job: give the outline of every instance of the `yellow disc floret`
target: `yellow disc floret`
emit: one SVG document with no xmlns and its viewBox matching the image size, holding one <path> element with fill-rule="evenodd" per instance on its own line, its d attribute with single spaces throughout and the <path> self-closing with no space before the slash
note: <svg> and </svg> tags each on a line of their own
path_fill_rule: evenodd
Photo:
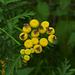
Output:
<svg viewBox="0 0 75 75">
<path fill-rule="evenodd" d="M 26 33 L 21 33 L 19 36 L 20 40 L 24 41 L 25 40 L 29 37 L 28 36 Z"/>
<path fill-rule="evenodd" d="M 41 23 L 41 27 L 42 26 L 45 28 L 49 27 L 49 22 L 48 21 L 44 21 Z"/>
<path fill-rule="evenodd" d="M 38 31 L 42 34 L 46 32 L 46 28 L 42 26 L 40 26 L 38 30 Z"/>
<path fill-rule="evenodd" d="M 38 38 L 33 38 L 31 39 L 34 45 L 37 44 L 38 44 L 39 41 Z"/>
<path fill-rule="evenodd" d="M 48 27 L 47 30 L 47 34 L 54 34 L 55 32 L 54 28 L 52 27 Z"/>
<path fill-rule="evenodd" d="M 37 53 L 41 53 L 42 51 L 42 49 L 41 45 L 35 45 L 34 48 L 34 52 Z"/>
<path fill-rule="evenodd" d="M 31 27 L 30 26 L 25 24 L 23 28 L 23 32 L 26 33 L 30 33 L 31 31 Z"/>
<path fill-rule="evenodd" d="M 35 38 L 39 36 L 39 34 L 38 30 L 34 30 L 31 32 L 31 36 Z"/>
<path fill-rule="evenodd" d="M 49 35 L 48 40 L 50 43 L 53 43 L 57 41 L 57 39 L 55 35 Z"/>
<path fill-rule="evenodd" d="M 41 46 L 43 46 L 44 47 L 48 45 L 48 40 L 45 38 L 41 38 L 39 42 Z"/>
<path fill-rule="evenodd" d="M 31 53 L 34 53 L 34 49 L 32 48 L 30 49 Z"/>
<path fill-rule="evenodd" d="M 32 28 L 37 28 L 39 25 L 39 21 L 35 19 L 34 19 L 29 22 L 31 23 L 29 23 Z"/>
<path fill-rule="evenodd" d="M 25 51 L 24 49 L 21 49 L 20 52 L 21 55 L 23 55 Z"/>
<path fill-rule="evenodd" d="M 27 48 L 31 48 L 33 45 L 32 40 L 29 39 L 24 42 L 24 46 Z"/>
<path fill-rule="evenodd" d="M 30 55 L 31 53 L 30 49 L 26 49 L 25 52 L 25 54 Z"/>
<path fill-rule="evenodd" d="M 30 56 L 29 55 L 25 55 L 24 58 L 25 61 L 29 61 L 30 60 Z"/>
</svg>

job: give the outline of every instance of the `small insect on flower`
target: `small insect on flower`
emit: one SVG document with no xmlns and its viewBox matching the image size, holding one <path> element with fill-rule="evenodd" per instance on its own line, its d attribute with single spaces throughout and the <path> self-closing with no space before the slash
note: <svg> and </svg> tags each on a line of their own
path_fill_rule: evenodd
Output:
<svg viewBox="0 0 75 75">
<path fill-rule="evenodd" d="M 45 28 L 49 27 L 49 22 L 48 21 L 44 21 L 41 23 L 41 27 L 42 26 Z"/>
<path fill-rule="evenodd" d="M 47 34 L 54 34 L 55 32 L 54 28 L 50 27 L 47 27 Z"/>
<path fill-rule="evenodd" d="M 31 32 L 31 36 L 35 38 L 39 36 L 39 34 L 40 34 L 38 30 L 34 30 Z"/>
<path fill-rule="evenodd" d="M 21 55 L 24 55 L 25 51 L 25 49 L 21 49 L 20 52 Z"/>
<path fill-rule="evenodd" d="M 32 40 L 29 39 L 24 42 L 24 46 L 27 48 L 29 48 L 33 47 L 33 45 Z"/>
<path fill-rule="evenodd" d="M 42 48 L 41 45 L 35 45 L 34 48 L 34 52 L 37 53 L 37 54 L 42 52 Z"/>
<path fill-rule="evenodd" d="M 28 24 L 24 24 L 23 31 L 25 33 L 30 33 L 31 32 L 31 28 Z"/>
<path fill-rule="evenodd" d="M 32 48 L 30 48 L 31 53 L 34 53 L 34 49 Z"/>
<path fill-rule="evenodd" d="M 48 40 L 45 38 L 41 38 L 39 42 L 41 46 L 43 46 L 44 47 L 48 45 Z"/>
<path fill-rule="evenodd" d="M 53 43 L 57 41 L 57 39 L 55 35 L 49 35 L 48 39 L 50 43 Z"/>
<path fill-rule="evenodd" d="M 42 34 L 44 34 L 46 32 L 46 28 L 45 28 L 42 26 L 41 25 L 38 29 L 38 31 Z"/>
<path fill-rule="evenodd" d="M 25 55 L 24 58 L 25 61 L 29 61 L 30 60 L 30 56 L 29 55 Z"/>
<path fill-rule="evenodd" d="M 39 25 L 39 21 L 35 19 L 34 19 L 29 22 L 31 23 L 29 23 L 32 28 L 37 28 Z"/>
<path fill-rule="evenodd" d="M 33 38 L 31 39 L 34 45 L 37 44 L 38 44 L 39 41 L 38 38 Z"/>
<path fill-rule="evenodd" d="M 26 55 L 30 55 L 31 53 L 30 49 L 26 49 L 25 52 Z"/>
<path fill-rule="evenodd" d="M 28 34 L 24 33 L 21 33 L 19 36 L 20 40 L 24 41 L 25 40 L 28 38 Z"/>
</svg>

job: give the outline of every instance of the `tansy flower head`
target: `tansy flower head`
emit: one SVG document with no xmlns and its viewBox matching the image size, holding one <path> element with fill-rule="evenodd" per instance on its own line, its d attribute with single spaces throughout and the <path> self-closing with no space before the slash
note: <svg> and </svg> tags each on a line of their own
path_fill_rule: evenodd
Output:
<svg viewBox="0 0 75 75">
<path fill-rule="evenodd" d="M 30 56 L 29 55 L 25 55 L 24 58 L 25 61 L 29 61 L 30 60 Z"/>
<path fill-rule="evenodd" d="M 39 41 L 38 38 L 33 38 L 31 39 L 34 45 L 37 44 L 38 44 Z"/>
<path fill-rule="evenodd" d="M 31 32 L 31 28 L 28 24 L 24 24 L 23 31 L 25 33 L 30 33 Z"/>
<path fill-rule="evenodd" d="M 55 35 L 49 35 L 48 39 L 50 43 L 53 43 L 57 41 L 57 39 Z"/>
<path fill-rule="evenodd" d="M 1 74 L 4 75 L 5 75 L 5 71 L 2 67 L 2 71 Z"/>
<path fill-rule="evenodd" d="M 20 40 L 24 41 L 25 40 L 29 37 L 28 36 L 26 33 L 21 33 L 19 36 Z"/>
<path fill-rule="evenodd" d="M 26 49 L 25 52 L 26 55 L 30 55 L 31 53 L 30 49 Z"/>
<path fill-rule="evenodd" d="M 49 22 L 48 21 L 44 21 L 41 23 L 41 27 L 42 26 L 45 28 L 49 27 Z"/>
<path fill-rule="evenodd" d="M 37 30 L 33 30 L 31 33 L 31 36 L 35 38 L 39 36 L 39 32 Z"/>
<path fill-rule="evenodd" d="M 54 28 L 50 27 L 47 27 L 47 34 L 54 34 L 55 32 Z"/>
<path fill-rule="evenodd" d="M 24 42 L 24 46 L 27 48 L 31 48 L 33 45 L 32 40 L 29 39 Z"/>
<path fill-rule="evenodd" d="M 27 61 L 25 60 L 21 60 L 25 63 L 27 63 Z"/>
<path fill-rule="evenodd" d="M 42 47 L 39 45 L 35 45 L 34 48 L 34 52 L 37 53 L 41 53 L 42 51 Z"/>
<path fill-rule="evenodd" d="M 30 49 L 31 53 L 34 53 L 34 49 L 32 48 Z"/>
<path fill-rule="evenodd" d="M 5 63 L 1 66 L 4 67 L 6 66 L 6 63 Z"/>
<path fill-rule="evenodd" d="M 35 19 L 34 19 L 30 21 L 30 26 L 33 28 L 35 28 L 39 26 L 39 21 Z"/>
<path fill-rule="evenodd" d="M 42 26 L 40 26 L 38 30 L 41 34 L 42 34 L 46 32 L 46 28 L 45 28 Z"/>
<path fill-rule="evenodd" d="M 23 55 L 25 51 L 24 49 L 21 49 L 20 52 L 21 55 Z"/>
<path fill-rule="evenodd" d="M 48 42 L 46 38 L 41 38 L 39 42 L 41 46 L 45 47 L 46 46 L 48 45 Z"/>
</svg>

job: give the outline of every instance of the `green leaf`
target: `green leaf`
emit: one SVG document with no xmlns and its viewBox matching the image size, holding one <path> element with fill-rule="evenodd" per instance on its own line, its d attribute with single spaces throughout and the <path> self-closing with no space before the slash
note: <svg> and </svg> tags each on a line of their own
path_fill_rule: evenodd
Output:
<svg viewBox="0 0 75 75">
<path fill-rule="evenodd" d="M 5 33 L 12 39 L 19 45 L 21 45 L 16 39 L 4 30 L 5 29 L 0 28 L 1 31 Z"/>
<path fill-rule="evenodd" d="M 3 15 L 4 14 L 0 13 L 0 22 L 4 19 Z"/>
<path fill-rule="evenodd" d="M 4 0 L 0 0 L 0 2 L 4 4 L 5 3 Z"/>
<path fill-rule="evenodd" d="M 8 31 L 11 35 L 12 33 L 13 27 L 11 22 L 9 20 L 7 24 L 8 26 Z"/>
<path fill-rule="evenodd" d="M 75 69 L 71 69 L 68 71 L 75 72 Z"/>
<path fill-rule="evenodd" d="M 57 16 L 68 15 L 69 7 L 68 6 L 71 2 L 71 0 L 60 0 L 59 3 L 59 8 L 58 6 L 55 13 Z"/>
<path fill-rule="evenodd" d="M 49 16 L 49 7 L 47 3 L 45 2 L 39 2 L 37 6 L 38 13 L 39 13 L 43 20 L 46 20 Z"/>
<path fill-rule="evenodd" d="M 21 57 L 19 56 L 14 63 L 10 66 L 9 67 L 6 72 L 6 75 L 10 75 L 10 72 L 14 72 L 13 71 L 16 65 Z"/>
<path fill-rule="evenodd" d="M 28 2 L 26 1 L 21 1 L 23 2 L 18 2 L 15 4 L 11 4 L 7 6 L 7 9 L 13 9 L 19 7 L 20 7 Z"/>
<path fill-rule="evenodd" d="M 19 75 L 29 75 L 31 71 L 32 72 L 35 68 L 26 68 L 24 69 L 18 70 L 17 73 Z"/>
<path fill-rule="evenodd" d="M 21 0 L 6 0 L 6 4 L 13 2 L 19 1 Z"/>
<path fill-rule="evenodd" d="M 68 7 L 68 6 L 71 2 L 71 0 L 60 0 L 59 2 L 60 8 L 64 9 Z"/>
<path fill-rule="evenodd" d="M 17 16 L 16 16 L 9 20 L 10 21 L 14 20 L 25 19 L 27 17 L 33 16 L 35 14 L 33 12 L 29 12 L 27 11 L 23 13 Z"/>
<path fill-rule="evenodd" d="M 71 37 L 70 35 L 69 42 L 68 41 L 69 45 L 71 43 L 75 43 L 75 32 L 72 32 Z"/>
</svg>

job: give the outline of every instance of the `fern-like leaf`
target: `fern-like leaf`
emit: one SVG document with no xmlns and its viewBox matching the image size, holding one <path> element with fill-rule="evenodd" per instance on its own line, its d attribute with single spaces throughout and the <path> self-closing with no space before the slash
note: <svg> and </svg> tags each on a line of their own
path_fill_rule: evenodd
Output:
<svg viewBox="0 0 75 75">
<path fill-rule="evenodd" d="M 19 56 L 16 60 L 11 66 L 12 67 L 8 68 L 7 72 L 6 70 L 6 75 L 10 75 L 11 71 L 13 73 L 15 67 L 21 57 Z"/>
<path fill-rule="evenodd" d="M 25 19 L 27 17 L 33 16 L 35 14 L 33 12 L 29 12 L 27 11 L 19 15 L 14 17 L 11 19 L 10 20 L 10 21 L 14 20 L 18 21 L 20 19 Z"/>
<path fill-rule="evenodd" d="M 6 3 L 7 4 L 14 2 L 21 1 L 19 0 L 7 0 Z"/>
</svg>

